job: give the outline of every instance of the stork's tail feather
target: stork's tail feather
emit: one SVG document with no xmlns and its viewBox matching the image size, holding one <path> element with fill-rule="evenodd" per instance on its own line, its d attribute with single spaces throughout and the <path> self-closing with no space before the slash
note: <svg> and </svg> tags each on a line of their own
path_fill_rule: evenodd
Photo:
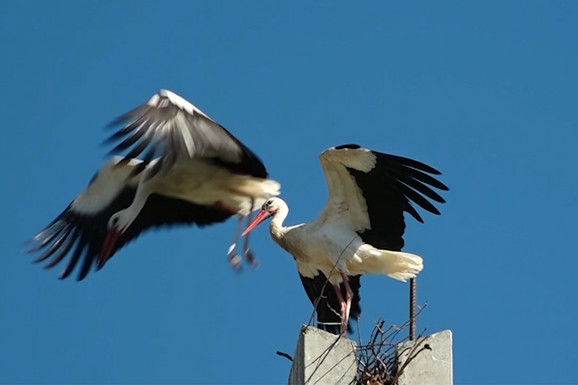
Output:
<svg viewBox="0 0 578 385">
<path fill-rule="evenodd" d="M 266 199 L 272 196 L 276 196 L 280 194 L 280 183 L 274 180 L 270 179 L 251 177 L 243 175 L 236 175 L 229 181 L 231 190 L 242 194 L 243 195 L 257 197 L 264 199 Z"/>
<path fill-rule="evenodd" d="M 376 257 L 372 260 L 375 268 L 372 272 L 377 273 L 381 273 L 398 280 L 405 281 L 410 278 L 414 278 L 423 268 L 423 261 L 421 257 L 414 254 L 403 252 L 393 251 L 374 249 L 372 257 Z"/>
<path fill-rule="evenodd" d="M 280 183 L 274 180 L 243 175 L 234 175 L 233 177 L 226 180 L 226 186 L 219 186 L 225 189 L 227 193 L 226 198 L 233 201 L 232 206 L 236 207 L 235 211 L 242 216 L 247 216 L 253 211 L 260 209 L 264 202 L 269 198 L 280 194 Z"/>
<path fill-rule="evenodd" d="M 244 215 L 248 215 L 252 211 L 260 209 L 267 199 L 273 196 L 278 196 L 280 193 L 280 183 L 274 180 L 257 178 L 251 177 L 253 178 L 246 178 L 241 186 L 245 194 L 255 197 L 251 208 L 247 207 L 248 208 L 241 213 Z"/>
<path fill-rule="evenodd" d="M 269 179 L 263 179 L 259 182 L 258 182 L 261 188 L 267 195 L 272 196 L 278 196 L 280 193 L 280 183 L 275 180 Z"/>
</svg>

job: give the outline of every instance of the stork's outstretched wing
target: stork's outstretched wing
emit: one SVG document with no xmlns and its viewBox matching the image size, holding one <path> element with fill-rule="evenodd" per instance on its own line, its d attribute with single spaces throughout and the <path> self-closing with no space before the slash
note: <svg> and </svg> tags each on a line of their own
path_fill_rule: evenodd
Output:
<svg viewBox="0 0 578 385">
<path fill-rule="evenodd" d="M 439 211 L 428 199 L 441 203 L 446 202 L 432 187 L 441 190 L 449 190 L 446 186 L 430 175 L 440 175 L 439 171 L 419 161 L 369 150 L 356 145 L 343 145 L 329 149 L 320 154 L 320 161 L 326 177 L 329 191 L 329 198 L 318 220 L 325 220 L 331 218 L 336 222 L 340 222 L 358 233 L 365 242 L 377 248 L 398 251 L 403 247 L 404 242 L 402 237 L 405 229 L 404 212 L 408 213 L 420 222 L 424 222 L 411 202 L 431 213 L 439 215 Z"/>
<path fill-rule="evenodd" d="M 144 152 L 142 165 L 134 172 L 140 172 L 154 159 L 159 158 L 148 177 L 155 174 L 162 168 L 171 166 L 180 158 L 200 158 L 209 159 L 228 168 L 232 171 L 262 178 L 268 177 L 265 167 L 257 156 L 226 129 L 185 99 L 168 90 L 160 90 L 144 104 L 124 114 L 113 121 L 110 126 L 122 126 L 105 141 L 105 143 L 118 143 L 110 152 L 114 154 L 124 154 L 126 158 L 135 158 Z"/>
<path fill-rule="evenodd" d="M 33 237 L 30 252 L 43 252 L 34 262 L 40 262 L 51 258 L 45 268 L 52 268 L 70 254 L 70 259 L 60 275 L 61 279 L 68 277 L 78 264 L 82 257 L 83 260 L 76 279 L 80 280 L 84 279 L 93 265 L 98 269 L 103 267 L 97 263 L 97 256 L 103 246 L 106 235 L 108 222 L 113 214 L 127 207 L 132 203 L 141 174 L 130 176 L 141 161 L 133 159 L 128 162 L 121 162 L 121 158 L 115 158 L 100 169 L 90 182 L 89 186 L 78 195 L 59 216 L 54 219 L 47 227 Z M 152 194 L 130 227 L 119 237 L 112 250 L 111 255 L 135 238 L 142 232 L 148 229 L 164 225 L 183 224 L 196 224 L 200 226 L 224 221 L 233 214 L 212 207 L 199 205 L 178 199 L 156 194 Z"/>
</svg>

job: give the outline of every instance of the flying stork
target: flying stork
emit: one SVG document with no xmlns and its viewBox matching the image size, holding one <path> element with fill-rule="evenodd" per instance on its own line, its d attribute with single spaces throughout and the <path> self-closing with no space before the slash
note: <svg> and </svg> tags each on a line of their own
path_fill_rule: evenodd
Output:
<svg viewBox="0 0 578 385">
<path fill-rule="evenodd" d="M 227 130 L 185 99 L 168 90 L 160 90 L 144 104 L 121 116 L 111 123 L 112 126 L 122 126 L 107 139 L 107 143 L 119 142 L 111 152 L 114 156 L 97 172 L 88 185 L 56 219 L 34 237 L 31 252 L 44 251 L 34 262 L 40 262 L 52 257 L 46 267 L 55 267 L 70 251 L 71 257 L 59 278 L 67 278 L 83 257 L 77 280 L 84 279 L 93 264 L 99 271 L 114 253 L 147 229 L 174 224 L 194 224 L 201 226 L 222 222 L 234 215 L 239 215 L 239 222 L 233 242 L 228 251 L 229 262 L 235 267 L 239 266 L 240 258 L 236 252 L 236 245 L 244 218 L 260 207 L 266 199 L 279 194 L 279 183 L 268 178 L 266 168 L 258 157 Z M 243 252 L 248 261 L 253 262 L 247 238 Z M 136 158 L 144 152 L 142 159 Z"/>
<path fill-rule="evenodd" d="M 350 332 L 349 316 L 357 320 L 361 312 L 359 304 L 360 275 L 369 273 L 382 274 L 403 281 L 416 276 L 423 268 L 422 258 L 417 255 L 400 251 L 404 244 L 403 235 L 405 227 L 404 211 L 420 222 L 424 222 L 411 202 L 434 214 L 439 215 L 439 211 L 428 199 L 441 203 L 446 201 L 429 186 L 442 190 L 449 190 L 445 185 L 430 175 L 440 175 L 439 171 L 419 161 L 369 150 L 353 144 L 349 144 L 326 149 L 319 157 L 328 184 L 329 198 L 319 216 L 311 223 L 284 227 L 283 223 L 289 212 L 287 204 L 278 197 L 268 198 L 260 211 L 241 235 L 247 234 L 268 217 L 272 217 L 269 228 L 273 240 L 294 257 L 305 291 L 316 309 L 318 327 L 330 332 L 344 334 L 347 328 Z"/>
</svg>

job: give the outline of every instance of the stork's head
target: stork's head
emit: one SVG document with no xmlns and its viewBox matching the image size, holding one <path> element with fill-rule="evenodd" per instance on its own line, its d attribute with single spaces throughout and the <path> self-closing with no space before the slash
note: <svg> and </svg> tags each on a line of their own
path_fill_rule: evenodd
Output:
<svg viewBox="0 0 578 385">
<path fill-rule="evenodd" d="M 107 227 L 107 231 L 115 231 L 121 234 L 127 229 L 134 220 L 134 216 L 130 211 L 125 209 L 117 212 L 111 216 L 108 222 Z"/>
<path fill-rule="evenodd" d="M 117 212 L 110 217 L 107 226 L 107 231 L 99 254 L 97 266 L 99 269 L 103 267 L 107 260 L 112 256 L 114 248 L 118 239 L 128 228 L 135 218 L 135 217 L 131 210 L 126 209 Z"/>
<path fill-rule="evenodd" d="M 268 215 L 270 216 L 274 215 L 283 208 L 286 207 L 286 203 L 281 199 L 276 197 L 272 197 L 265 201 L 261 207 L 261 211 L 266 211 L 270 214 Z"/>
<path fill-rule="evenodd" d="M 267 199 L 254 219 L 248 224 L 247 228 L 243 231 L 242 236 L 244 236 L 252 230 L 258 225 L 266 219 L 270 217 L 275 215 L 280 212 L 285 212 L 285 216 L 288 210 L 286 203 L 282 199 L 275 197 Z"/>
</svg>

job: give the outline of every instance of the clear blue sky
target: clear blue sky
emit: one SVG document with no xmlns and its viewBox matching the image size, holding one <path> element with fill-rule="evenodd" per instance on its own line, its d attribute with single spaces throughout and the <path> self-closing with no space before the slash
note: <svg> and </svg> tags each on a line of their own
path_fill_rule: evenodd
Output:
<svg viewBox="0 0 578 385">
<path fill-rule="evenodd" d="M 456 383 L 563 383 L 576 382 L 576 250 L 578 112 L 575 93 L 578 88 L 578 3 L 573 1 L 395 2 L 305 2 L 225 1 L 183 2 L 8 1 L 0 12 L 2 147 L 0 154 L 4 176 L 1 204 L 0 313 L 0 383 L 285 383 L 291 363 L 275 354 L 278 349 L 293 354 L 300 325 L 308 321 L 312 309 L 299 281 L 293 259 L 271 241 L 265 227 L 254 232 L 253 247 L 262 265 L 235 275 L 226 262 L 226 251 L 236 224 L 235 220 L 203 230 L 184 228 L 146 233 L 114 256 L 105 269 L 80 282 L 56 279 L 61 267 L 46 272 L 23 252 L 25 242 L 58 214 L 85 185 L 104 159 L 104 126 L 113 118 L 144 101 L 162 87 L 183 95 L 233 132 L 264 160 L 272 176 L 283 183 L 283 196 L 291 206 L 289 224 L 316 218 L 328 195 L 317 155 L 328 146 L 354 142 L 378 150 L 423 160 L 443 171 L 442 180 L 451 188 L 440 217 L 424 214 L 424 226 L 408 219 L 405 250 L 423 255 L 426 266 L 419 279 L 419 302 L 429 302 L 417 327 L 432 332 L 448 328 L 453 331 Z M 367 339 L 376 318 L 399 324 L 407 319 L 407 284 L 374 275 L 362 279 L 362 337 Z"/>
</svg>

